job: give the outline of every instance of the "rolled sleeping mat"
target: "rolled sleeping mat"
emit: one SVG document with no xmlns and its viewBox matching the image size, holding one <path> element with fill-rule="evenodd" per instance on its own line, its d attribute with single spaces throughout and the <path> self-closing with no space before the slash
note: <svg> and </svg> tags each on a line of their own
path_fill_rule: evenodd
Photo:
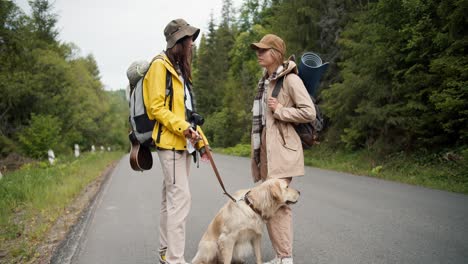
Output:
<svg viewBox="0 0 468 264">
<path fill-rule="evenodd" d="M 134 87 L 138 82 L 145 74 L 148 70 L 150 65 L 147 61 L 141 60 L 140 61 L 136 61 L 134 62 L 128 67 L 127 71 L 127 75 L 131 87 Z"/>
<path fill-rule="evenodd" d="M 310 95 L 315 97 L 319 84 L 320 80 L 322 76 L 328 68 L 329 64 L 328 62 L 323 64 L 321 58 L 317 54 L 310 52 L 306 52 L 301 57 L 298 69 L 300 78 L 302 79 L 306 88 Z"/>
</svg>

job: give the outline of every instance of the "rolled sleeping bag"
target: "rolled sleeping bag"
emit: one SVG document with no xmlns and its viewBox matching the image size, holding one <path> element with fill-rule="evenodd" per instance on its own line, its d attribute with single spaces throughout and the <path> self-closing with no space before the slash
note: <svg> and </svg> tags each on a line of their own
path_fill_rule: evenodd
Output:
<svg viewBox="0 0 468 264">
<path fill-rule="evenodd" d="M 299 76 L 303 81 L 306 88 L 309 94 L 315 97 L 319 84 L 320 80 L 322 76 L 328 68 L 329 64 L 328 62 L 323 64 L 321 58 L 316 54 L 312 52 L 306 52 L 301 57 L 298 69 L 299 71 Z"/>
<path fill-rule="evenodd" d="M 134 62 L 128 67 L 127 72 L 127 76 L 131 87 L 135 87 L 135 86 L 138 82 L 145 74 L 148 70 L 150 65 L 147 61 L 141 60 L 140 61 L 136 61 Z"/>
</svg>

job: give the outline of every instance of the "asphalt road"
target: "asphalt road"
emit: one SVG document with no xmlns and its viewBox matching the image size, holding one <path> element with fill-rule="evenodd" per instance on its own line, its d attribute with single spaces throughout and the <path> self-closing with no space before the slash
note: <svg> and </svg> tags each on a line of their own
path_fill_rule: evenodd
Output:
<svg viewBox="0 0 468 264">
<path fill-rule="evenodd" d="M 301 191 L 300 202 L 293 206 L 295 231 L 294 244 L 294 259 L 296 264 L 325 263 L 468 263 L 468 196 L 402 184 L 371 178 L 311 168 L 306 168 L 306 176 L 294 179 L 292 185 Z M 72 253 L 71 263 L 88 264 L 157 263 L 159 209 L 162 178 L 158 157 L 154 155 L 154 167 L 150 172 L 140 173 L 131 170 L 128 163 L 128 156 L 123 157 L 106 184 L 91 211 Z M 227 199 L 222 193 L 209 164 L 200 164 L 200 169 L 193 165 L 191 174 L 192 208 L 187 227 L 186 260 L 190 261 L 196 253 L 197 245 L 208 224 Z M 249 159 L 215 154 L 215 160 L 229 192 L 253 186 L 249 171 Z M 274 255 L 265 229 L 263 240 L 263 260 L 270 260 Z M 254 263 L 252 257 L 246 263 Z"/>
</svg>

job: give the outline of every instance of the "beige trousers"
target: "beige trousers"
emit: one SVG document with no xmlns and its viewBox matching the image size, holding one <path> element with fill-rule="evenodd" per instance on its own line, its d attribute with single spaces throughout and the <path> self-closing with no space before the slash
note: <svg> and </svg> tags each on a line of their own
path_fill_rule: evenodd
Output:
<svg viewBox="0 0 468 264">
<path fill-rule="evenodd" d="M 274 250 L 275 250 L 277 257 L 281 258 L 286 257 L 292 257 L 293 234 L 292 221 L 292 209 L 288 206 L 282 206 L 273 217 L 268 220 L 267 224 L 267 228 L 270 239 Z"/>
<path fill-rule="evenodd" d="M 268 233 L 274 250 L 275 250 L 277 257 L 281 258 L 286 257 L 291 257 L 292 255 L 293 238 L 292 215 L 292 209 L 288 206 L 282 206 L 276 213 L 273 217 L 269 219 L 267 223 L 266 222 Z M 266 129 L 263 129 L 261 142 L 262 142 L 260 154 L 260 174 L 262 179 L 265 180 L 269 179 L 268 176 L 267 157 L 266 148 Z M 290 185 L 292 178 L 284 178 Z"/>
<path fill-rule="evenodd" d="M 160 241 L 160 249 L 167 248 L 166 255 L 166 261 L 170 264 L 186 264 L 184 257 L 186 230 L 186 220 L 190 210 L 191 204 L 191 196 L 188 179 L 190 168 L 190 162 L 191 156 L 186 151 L 180 152 L 169 150 L 158 150 L 158 154 L 164 176 L 162 191 L 162 197 L 160 211 L 160 223 L 159 227 Z"/>
</svg>

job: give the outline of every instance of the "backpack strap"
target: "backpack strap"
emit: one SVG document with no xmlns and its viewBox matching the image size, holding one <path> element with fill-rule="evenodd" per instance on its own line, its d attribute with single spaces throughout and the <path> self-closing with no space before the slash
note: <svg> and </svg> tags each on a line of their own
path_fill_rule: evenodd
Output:
<svg viewBox="0 0 468 264">
<path fill-rule="evenodd" d="M 173 103 L 172 104 L 173 98 L 173 93 L 172 80 L 170 71 L 166 69 L 166 88 L 164 105 L 165 105 L 167 97 L 170 96 L 169 109 L 171 111 L 172 111 L 172 107 Z M 152 59 L 151 64 L 156 60 L 158 60 L 159 59 L 164 61 L 164 57 L 162 54 L 158 54 Z"/>
<path fill-rule="evenodd" d="M 166 69 L 166 90 L 164 102 L 164 106 L 165 106 L 167 97 L 169 96 L 170 98 L 169 105 L 169 109 L 172 113 L 173 98 L 172 75 L 169 70 Z M 159 124 L 159 127 L 156 140 L 156 143 L 159 143 L 162 131 L 162 124 Z"/>
<path fill-rule="evenodd" d="M 169 70 L 166 70 L 166 96 L 165 100 L 169 95 L 170 99 L 169 106 L 169 110 L 172 111 L 173 99 L 173 94 L 172 79 L 171 74 Z"/>
<path fill-rule="evenodd" d="M 278 78 L 273 91 L 272 93 L 272 97 L 274 98 L 277 98 L 278 95 L 280 90 L 283 85 L 283 83 L 285 76 L 281 76 L 283 77 Z M 281 135 L 281 137 L 284 141 L 284 135 L 281 127 L 278 128 L 280 129 L 278 129 Z M 275 122 L 279 122 L 276 118 L 275 121 Z M 284 144 L 287 142 L 283 142 Z"/>
<path fill-rule="evenodd" d="M 278 95 L 281 88 L 282 87 L 285 76 L 281 76 L 283 77 L 278 78 L 273 91 L 272 93 L 272 97 L 277 98 Z"/>
</svg>

